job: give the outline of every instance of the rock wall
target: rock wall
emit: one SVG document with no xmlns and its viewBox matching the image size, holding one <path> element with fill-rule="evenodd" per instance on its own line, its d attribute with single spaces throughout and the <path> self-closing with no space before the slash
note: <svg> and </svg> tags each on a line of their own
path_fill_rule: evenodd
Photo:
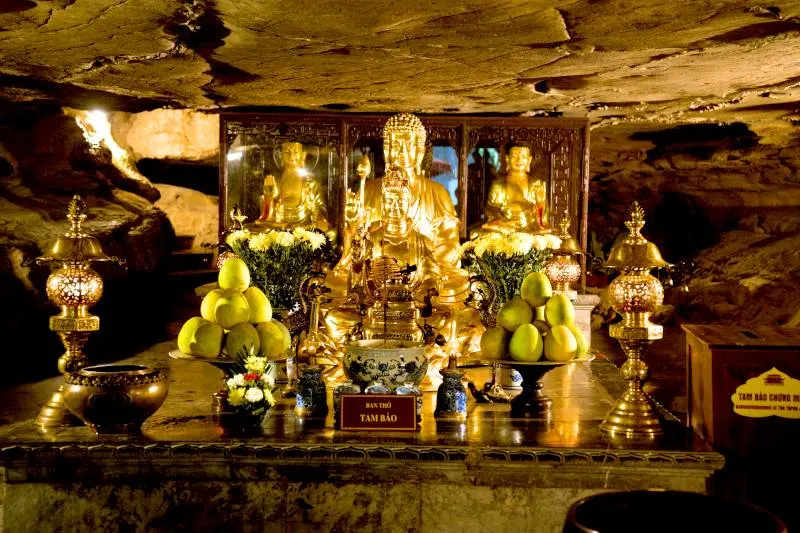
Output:
<svg viewBox="0 0 800 533">
<path fill-rule="evenodd" d="M 93 361 L 110 360 L 126 354 L 137 347 L 151 343 L 163 330 L 156 302 L 167 286 L 163 263 L 173 246 L 174 232 L 165 214 L 154 206 L 151 200 L 159 197 L 159 191 L 151 184 L 129 179 L 111 164 L 111 155 L 103 148 L 92 150 L 74 119 L 53 108 L 33 108 L 3 103 L 0 107 L 0 302 L 0 331 L 4 349 L 11 350 L 11 369 L 7 368 L 3 379 L 17 380 L 55 371 L 55 360 L 63 350 L 56 336 L 48 330 L 48 317 L 58 312 L 48 301 L 43 289 L 50 268 L 32 265 L 31 260 L 42 253 L 53 240 L 67 230 L 66 209 L 71 196 L 81 194 L 88 206 L 87 230 L 101 241 L 107 254 L 127 259 L 127 270 L 100 264 L 95 268 L 105 279 L 104 295 L 93 312 L 101 317 L 101 332 L 93 335 L 86 349 Z"/>
<path fill-rule="evenodd" d="M 724 124 L 690 124 L 661 128 L 637 128 L 633 125 L 597 129 L 592 132 L 589 228 L 593 235 L 594 253 L 601 258 L 625 229 L 623 224 L 628 206 L 635 199 L 646 209 L 647 221 L 643 234 L 658 245 L 668 262 L 689 261 L 694 264 L 685 283 L 689 292 L 673 292 L 667 296 L 682 321 L 729 324 L 800 325 L 800 254 L 796 252 L 800 236 L 800 133 L 766 141 L 742 123 Z"/>
</svg>

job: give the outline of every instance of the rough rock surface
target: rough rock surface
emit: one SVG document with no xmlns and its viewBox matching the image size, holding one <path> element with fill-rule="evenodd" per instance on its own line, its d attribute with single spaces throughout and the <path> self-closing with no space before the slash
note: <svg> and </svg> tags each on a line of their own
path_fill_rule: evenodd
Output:
<svg viewBox="0 0 800 533">
<path fill-rule="evenodd" d="M 214 245 L 218 240 L 219 225 L 218 224 L 219 214 L 218 197 L 207 195 L 195 190 L 166 184 L 156 184 L 162 196 L 156 203 L 156 207 L 165 212 L 171 223 L 177 236 L 193 236 L 192 249 L 200 249 L 208 245 Z"/>
<path fill-rule="evenodd" d="M 159 109 L 151 111 L 133 114 L 121 112 L 112 113 L 110 117 L 113 136 L 120 146 L 128 151 L 135 160 L 150 158 L 155 159 L 169 159 L 191 161 L 209 161 L 216 166 L 219 149 L 219 115 L 176 109 Z"/>
<path fill-rule="evenodd" d="M 714 120 L 715 113 L 769 106 L 774 115 L 791 116 L 798 96 L 800 4 L 792 0 L 751 3 L 729 0 L 688 2 L 575 0 L 566 2 L 489 0 L 481 3 L 376 0 L 367 9 L 353 2 L 335 3 L 319 0 L 284 5 L 253 0 L 63 0 L 14 2 L 0 12 L 1 94 L 12 99 L 106 100 L 115 107 L 152 108 L 169 104 L 186 107 L 287 106 L 299 108 L 374 111 L 534 112 L 538 110 L 589 113 L 594 121 Z"/>
<path fill-rule="evenodd" d="M 110 154 L 91 151 L 74 119 L 60 114 L 41 116 L 36 112 L 17 108 L 5 108 L 0 119 L 0 159 L 5 162 L 0 184 L 0 299 L 7 304 L 0 307 L 0 331 L 4 347 L 24 356 L 11 364 L 22 374 L 55 370 L 54 360 L 62 350 L 56 336 L 49 332 L 47 317 L 57 312 L 48 302 L 43 290 L 49 271 L 47 267 L 31 265 L 29 261 L 42 253 L 53 240 L 67 231 L 66 208 L 73 194 L 81 194 L 87 204 L 89 214 L 84 227 L 100 240 L 107 254 L 124 258 L 127 262 L 127 271 L 108 265 L 95 266 L 105 280 L 104 296 L 93 311 L 101 317 L 102 329 L 91 342 L 101 350 L 106 350 L 110 342 L 119 348 L 133 337 L 144 343 L 153 328 L 152 315 L 139 314 L 147 303 L 141 287 L 151 285 L 157 297 L 163 260 L 172 248 L 174 234 L 165 214 L 143 197 L 119 187 L 126 186 L 135 190 L 142 185 L 126 178 L 110 164 Z M 113 357 L 111 350 L 100 358 Z M 6 378 L 20 377 L 7 373 Z"/>
</svg>

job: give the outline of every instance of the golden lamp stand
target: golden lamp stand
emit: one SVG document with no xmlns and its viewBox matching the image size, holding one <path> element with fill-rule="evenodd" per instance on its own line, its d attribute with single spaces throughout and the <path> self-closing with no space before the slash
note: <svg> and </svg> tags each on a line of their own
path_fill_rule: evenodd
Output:
<svg viewBox="0 0 800 533">
<path fill-rule="evenodd" d="M 663 285 L 648 272 L 653 268 L 670 266 L 662 257 L 657 247 L 639 234 L 644 224 L 644 211 L 635 201 L 630 211 L 630 218 L 625 223 L 630 231 L 629 235 L 612 249 L 605 266 L 618 269 L 621 274 L 609 286 L 609 297 L 612 307 L 624 318 L 621 322 L 610 326 L 610 336 L 618 340 L 627 359 L 620 369 L 621 376 L 627 381 L 627 387 L 619 401 L 600 425 L 601 431 L 611 436 L 638 439 L 655 439 L 663 434 L 661 417 L 652 400 L 642 387 L 650 372 L 643 358 L 645 350 L 652 342 L 663 337 L 663 326 L 650 323 L 649 317 L 663 302 Z"/>
<path fill-rule="evenodd" d="M 61 308 L 61 314 L 49 318 L 50 329 L 58 334 L 66 351 L 58 360 L 58 369 L 63 374 L 75 372 L 88 365 L 88 359 L 83 352 L 83 348 L 92 332 L 99 330 L 100 319 L 87 311 L 102 297 L 103 280 L 90 266 L 92 262 L 113 261 L 123 264 L 123 260 L 105 255 L 98 240 L 82 231 L 82 223 L 87 218 L 85 202 L 76 194 L 69 204 L 67 218 L 70 223 L 69 231 L 57 239 L 46 253 L 36 259 L 37 264 L 56 263 L 60 266 L 47 278 L 46 291 L 49 299 Z M 63 400 L 63 384 L 52 395 L 37 416 L 36 422 L 44 431 L 65 426 L 83 425 L 81 421 L 67 410 Z"/>
</svg>

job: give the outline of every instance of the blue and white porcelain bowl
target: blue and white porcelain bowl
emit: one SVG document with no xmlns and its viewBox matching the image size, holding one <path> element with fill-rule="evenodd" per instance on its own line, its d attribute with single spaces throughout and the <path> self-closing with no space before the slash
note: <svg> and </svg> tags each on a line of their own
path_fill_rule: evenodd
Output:
<svg viewBox="0 0 800 533">
<path fill-rule="evenodd" d="M 350 379 L 364 390 L 370 384 L 377 381 L 382 382 L 393 390 L 409 382 L 418 387 L 426 373 L 428 365 L 424 345 L 410 342 L 375 339 L 354 341 L 345 345 L 345 353 L 343 363 L 344 369 Z"/>
</svg>

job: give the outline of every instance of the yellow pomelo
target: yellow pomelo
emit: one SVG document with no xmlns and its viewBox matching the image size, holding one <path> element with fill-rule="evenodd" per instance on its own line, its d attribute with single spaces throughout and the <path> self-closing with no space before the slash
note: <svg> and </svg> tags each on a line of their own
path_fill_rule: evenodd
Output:
<svg viewBox="0 0 800 533">
<path fill-rule="evenodd" d="M 544 346 L 544 354 L 546 358 L 552 361 L 561 362 L 568 361 L 577 356 L 578 344 L 574 335 L 566 325 L 557 325 L 552 327 L 545 339 Z"/>
<path fill-rule="evenodd" d="M 250 273 L 246 264 L 242 259 L 235 257 L 225 261 L 220 269 L 218 277 L 218 283 L 221 289 L 234 289 L 239 291 L 243 291 L 247 289 L 250 283 Z"/>
<path fill-rule="evenodd" d="M 530 272 L 525 277 L 521 285 L 520 292 L 521 297 L 532 307 L 536 308 L 545 305 L 548 299 L 552 296 L 553 292 L 552 286 L 548 277 L 542 272 Z"/>
<path fill-rule="evenodd" d="M 202 318 L 212 322 L 215 321 L 214 313 L 216 304 L 219 297 L 225 293 L 222 289 L 214 289 L 204 297 L 201 303 L 200 311 Z"/>
<path fill-rule="evenodd" d="M 542 354 L 543 348 L 542 338 L 537 328 L 532 324 L 521 324 L 511 337 L 509 344 L 509 352 L 513 360 L 524 362 L 533 362 L 539 360 Z"/>
<path fill-rule="evenodd" d="M 210 358 L 217 358 L 222 350 L 224 336 L 223 328 L 219 325 L 205 320 L 196 330 L 191 341 L 189 354 L 199 357 Z"/>
<path fill-rule="evenodd" d="M 195 333 L 199 326 L 208 321 L 201 317 L 192 317 L 184 323 L 179 333 L 177 344 L 180 351 L 187 354 L 191 354 L 191 344 Z"/>
<path fill-rule="evenodd" d="M 247 289 L 243 293 L 248 302 L 250 311 L 250 316 L 249 321 L 252 323 L 266 322 L 272 320 L 272 308 L 269 300 L 265 294 L 258 287 L 252 286 Z"/>
<path fill-rule="evenodd" d="M 258 353 L 260 346 L 260 338 L 258 333 L 253 325 L 247 322 L 241 322 L 232 327 L 228 333 L 226 339 L 225 346 L 228 356 L 232 358 L 236 356 L 244 349 L 250 356 Z"/>
<path fill-rule="evenodd" d="M 545 316 L 547 323 L 551 326 L 573 323 L 575 318 L 575 309 L 568 297 L 562 294 L 556 294 L 549 298 L 545 306 Z"/>
<path fill-rule="evenodd" d="M 272 320 L 267 322 L 261 322 L 255 325 L 260 341 L 260 347 L 263 355 L 270 359 L 281 359 L 288 347 L 285 342 L 284 333 L 278 325 L 277 321 Z"/>
<path fill-rule="evenodd" d="M 588 353 L 589 349 L 589 344 L 585 336 L 581 330 L 573 323 L 569 323 L 567 326 L 576 338 L 577 343 L 578 347 L 577 352 L 577 357 L 582 357 Z"/>
<path fill-rule="evenodd" d="M 544 304 L 542 305 L 534 308 L 534 322 L 537 321 L 546 321 L 545 314 L 545 306 Z"/>
<path fill-rule="evenodd" d="M 489 359 L 501 359 L 507 353 L 507 349 L 509 337 L 509 333 L 501 326 L 496 326 L 486 330 L 481 336 L 480 345 L 482 358 Z"/>
<path fill-rule="evenodd" d="M 497 313 L 497 324 L 501 326 L 509 332 L 513 332 L 522 324 L 531 323 L 533 316 L 532 308 L 521 297 L 515 297 L 504 304 Z"/>
<path fill-rule="evenodd" d="M 291 334 L 287 327 L 281 322 L 274 318 L 270 321 L 273 323 L 280 329 L 283 335 L 284 347 L 284 351 L 290 348 L 292 344 L 292 339 Z"/>
<path fill-rule="evenodd" d="M 533 321 L 533 324 L 539 331 L 543 338 L 548 334 L 551 328 L 546 321 L 537 319 Z"/>
<path fill-rule="evenodd" d="M 224 291 L 218 298 L 215 305 L 214 314 L 214 321 L 225 329 L 229 331 L 232 327 L 241 322 L 248 322 L 250 317 L 250 311 L 248 302 L 243 293 L 232 289 Z M 224 264 L 228 264 L 229 260 Z"/>
</svg>

